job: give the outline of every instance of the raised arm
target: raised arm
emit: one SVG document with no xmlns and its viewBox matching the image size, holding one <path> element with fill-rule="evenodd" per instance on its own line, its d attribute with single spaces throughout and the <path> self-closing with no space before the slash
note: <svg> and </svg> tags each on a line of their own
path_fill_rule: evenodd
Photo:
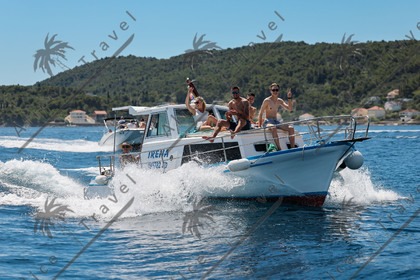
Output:
<svg viewBox="0 0 420 280">
<path fill-rule="evenodd" d="M 191 87 L 189 87 L 186 97 L 185 102 L 185 104 L 187 108 L 194 117 L 196 114 L 196 112 L 194 108 L 190 105 L 190 101 L 189 99 L 191 92 L 192 94 L 193 88 Z"/>
<path fill-rule="evenodd" d="M 278 100 L 281 106 L 286 109 L 290 111 L 288 112 L 292 112 L 293 110 L 293 105 L 292 94 L 291 89 L 288 89 L 287 97 L 288 101 L 287 103 L 283 100 L 280 98 L 278 98 Z"/>
</svg>

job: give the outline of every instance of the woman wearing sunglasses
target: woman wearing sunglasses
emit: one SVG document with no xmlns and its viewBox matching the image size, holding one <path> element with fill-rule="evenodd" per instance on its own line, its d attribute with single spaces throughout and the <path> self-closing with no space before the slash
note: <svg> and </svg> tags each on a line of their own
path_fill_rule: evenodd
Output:
<svg viewBox="0 0 420 280">
<path fill-rule="evenodd" d="M 211 129 L 211 124 L 215 124 L 217 123 L 217 119 L 213 116 L 209 115 L 208 111 L 206 111 L 206 103 L 203 97 L 199 96 L 194 98 L 192 102 L 190 103 L 190 95 L 193 94 L 193 88 L 189 87 L 187 95 L 185 101 L 187 108 L 193 116 L 196 124 L 196 131 L 200 130 Z M 194 108 L 191 104 L 194 104 Z"/>
</svg>

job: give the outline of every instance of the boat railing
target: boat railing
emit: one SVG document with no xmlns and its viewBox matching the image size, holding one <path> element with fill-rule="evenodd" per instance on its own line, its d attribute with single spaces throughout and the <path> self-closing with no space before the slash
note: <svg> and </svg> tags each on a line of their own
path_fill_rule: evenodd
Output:
<svg viewBox="0 0 420 280">
<path fill-rule="evenodd" d="M 293 126 L 295 130 L 294 136 L 302 137 L 303 142 L 307 145 L 313 145 L 317 143 L 326 143 L 333 139 L 341 136 L 341 140 L 353 140 L 357 138 L 364 138 L 368 137 L 369 124 L 370 122 L 368 116 L 359 116 L 342 115 L 338 116 L 328 116 L 318 117 L 302 120 L 286 122 L 283 122 L 279 125 L 277 125 L 278 131 L 282 131 L 280 127 L 286 125 Z M 272 142 L 273 140 L 270 130 L 275 126 L 270 127 L 258 128 L 241 132 L 242 135 L 250 134 L 254 134 L 260 130 L 264 134 L 264 138 L 266 142 Z M 279 136 L 279 139 L 288 138 L 290 135 Z M 220 136 L 220 138 L 227 137 L 225 136 Z"/>
<path fill-rule="evenodd" d="M 338 140 L 346 140 L 350 141 L 361 138 L 367 138 L 369 127 L 369 117 L 358 117 L 343 115 L 341 116 L 327 116 L 295 121 L 281 123 L 282 126 L 286 124 L 295 128 L 295 137 L 301 137 L 304 146 L 321 145 Z M 222 134 L 218 137 L 221 141 L 222 147 L 205 151 L 199 151 L 200 156 L 218 152 L 222 152 L 225 161 L 228 161 L 227 152 L 230 150 L 253 145 L 255 142 L 244 143 L 226 146 L 226 139 L 230 139 L 230 134 Z M 103 155 L 97 157 L 99 164 L 99 170 L 101 174 L 105 171 L 113 174 L 115 169 L 115 161 L 122 155 Z M 259 142 L 263 141 L 267 146 L 266 150 L 268 150 L 268 145 L 274 141 L 270 129 L 273 127 L 266 127 L 264 128 L 257 128 L 241 132 L 237 135 L 254 135 L 257 133 L 263 133 L 264 138 L 259 140 Z M 197 157 L 198 153 L 192 151 L 191 146 L 208 141 L 198 137 L 187 144 L 179 142 L 175 145 L 171 145 L 171 149 L 181 146 L 189 146 L 189 154 L 181 156 L 181 160 L 186 159 L 190 160 Z M 129 155 L 140 156 L 139 164 L 143 165 L 142 158 L 146 158 L 149 151 L 144 152 L 136 152 L 128 153 Z M 279 140 L 291 137 L 286 133 L 280 133 Z M 104 162 L 109 162 L 109 169 L 104 168 Z M 178 158 L 171 158 L 174 160 Z"/>
</svg>

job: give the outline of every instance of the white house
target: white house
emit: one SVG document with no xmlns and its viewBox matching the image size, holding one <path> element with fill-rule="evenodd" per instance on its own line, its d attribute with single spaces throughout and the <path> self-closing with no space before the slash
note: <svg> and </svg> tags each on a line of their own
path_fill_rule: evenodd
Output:
<svg viewBox="0 0 420 280">
<path fill-rule="evenodd" d="M 400 112 L 400 118 L 402 122 L 407 122 L 411 120 L 419 115 L 420 115 L 420 112 L 414 109 L 407 109 L 405 110 Z"/>
<path fill-rule="evenodd" d="M 70 112 L 70 114 L 64 120 L 72 124 L 94 124 L 95 122 L 92 118 L 87 115 L 86 116 L 86 112 L 81 110 L 74 110 Z"/>
<path fill-rule="evenodd" d="M 95 110 L 93 116 L 93 117 L 97 123 L 102 122 L 107 116 L 107 112 L 102 110 Z"/>
<path fill-rule="evenodd" d="M 401 109 L 401 103 L 396 101 L 388 101 L 384 104 L 385 110 L 390 111 L 397 112 L 395 111 L 400 111 Z"/>
<path fill-rule="evenodd" d="M 368 110 L 368 116 L 371 118 L 384 119 L 385 117 L 385 109 L 381 107 L 377 106 L 374 106 L 366 110 Z"/>
</svg>

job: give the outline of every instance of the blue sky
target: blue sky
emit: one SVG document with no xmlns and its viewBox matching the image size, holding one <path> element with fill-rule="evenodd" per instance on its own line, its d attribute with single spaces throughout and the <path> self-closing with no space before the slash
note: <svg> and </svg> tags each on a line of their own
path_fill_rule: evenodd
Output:
<svg viewBox="0 0 420 280">
<path fill-rule="evenodd" d="M 181 54 L 192 47 L 194 34 L 205 35 L 204 39 L 214 42 L 223 49 L 243 46 L 252 43 L 272 42 L 283 33 L 282 41 L 302 41 L 312 44 L 320 42 L 340 43 L 344 34 L 349 35 L 354 34 L 352 39 L 360 42 L 385 40 L 390 41 L 407 39 L 406 34 L 420 40 L 420 0 L 391 1 L 387 0 L 354 0 L 350 1 L 330 0 L 262 0 L 258 1 L 238 0 L 223 0 L 201 1 L 183 0 L 171 1 L 167 0 L 141 1 L 128 0 L 112 1 L 86 0 L 58 1 L 0 0 L 1 45 L 0 85 L 30 85 L 48 78 L 48 74 L 39 69 L 35 72 L 33 67 L 35 54 L 38 49 L 43 49 L 45 36 L 57 34 L 55 39 L 67 42 L 74 50 L 68 49 L 65 55 L 68 61 L 62 60 L 67 67 L 72 68 L 97 59 L 111 56 L 130 36 L 135 35 L 133 40 L 120 54 L 125 56 L 130 55 L 148 57 L 167 58 Z M 59 67 L 52 67 L 53 75 L 64 70 Z M 80 60 L 84 55 L 84 61 Z"/>
</svg>

